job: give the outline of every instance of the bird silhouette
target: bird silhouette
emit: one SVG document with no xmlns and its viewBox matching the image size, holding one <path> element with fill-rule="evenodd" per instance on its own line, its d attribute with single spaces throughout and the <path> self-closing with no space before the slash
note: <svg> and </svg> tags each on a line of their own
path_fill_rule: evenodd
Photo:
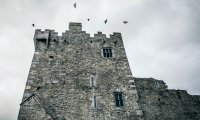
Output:
<svg viewBox="0 0 200 120">
<path fill-rule="evenodd" d="M 129 22 L 127 21 L 123 21 L 124 24 L 127 24 Z"/>
<path fill-rule="evenodd" d="M 74 8 L 76 8 L 76 3 L 74 3 Z"/>
<path fill-rule="evenodd" d="M 107 22 L 107 19 L 104 21 L 106 25 Z"/>
<path fill-rule="evenodd" d="M 89 17 L 87 20 L 90 21 Z"/>
<path fill-rule="evenodd" d="M 32 24 L 32 27 L 36 26 L 34 25 L 36 24 Z"/>
</svg>

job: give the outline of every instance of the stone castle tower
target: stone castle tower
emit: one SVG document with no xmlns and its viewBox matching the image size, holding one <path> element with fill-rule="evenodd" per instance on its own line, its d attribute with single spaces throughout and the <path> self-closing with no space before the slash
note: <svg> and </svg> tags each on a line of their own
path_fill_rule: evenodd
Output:
<svg viewBox="0 0 200 120">
<path fill-rule="evenodd" d="M 82 31 L 82 25 L 79 23 L 69 23 L 69 31 L 65 31 L 62 36 L 58 36 L 57 33 L 52 30 L 47 30 L 43 31 L 39 30 L 35 31 L 34 41 L 35 45 L 35 51 L 25 89 L 18 118 L 19 120 L 30 119 L 36 120 L 55 119 L 78 120 L 92 120 L 117 119 L 122 120 L 136 118 L 140 118 L 142 115 L 142 111 L 138 102 L 138 97 L 137 92 L 126 55 L 121 35 L 120 33 L 115 33 L 108 38 L 103 33 L 99 32 L 92 37 L 84 31 Z"/>
<path fill-rule="evenodd" d="M 34 36 L 35 50 L 24 93 L 18 117 L 18 120 L 145 120 L 180 120 L 199 120 L 200 116 L 200 96 L 193 96 L 182 90 L 168 90 L 167 87 L 163 81 L 152 79 L 154 78 L 133 78 L 126 55 L 121 35 L 120 33 L 113 33 L 108 39 L 106 35 L 99 32 L 92 37 L 84 31 L 83 32 L 81 23 L 70 23 L 67 31 L 60 36 L 54 30 L 48 30 L 42 31 L 37 29 Z"/>
</svg>

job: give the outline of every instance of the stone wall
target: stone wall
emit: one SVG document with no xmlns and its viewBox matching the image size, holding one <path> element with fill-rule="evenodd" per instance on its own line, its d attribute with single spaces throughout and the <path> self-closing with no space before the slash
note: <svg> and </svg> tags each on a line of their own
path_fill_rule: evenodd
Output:
<svg viewBox="0 0 200 120">
<path fill-rule="evenodd" d="M 154 78 L 133 78 L 126 55 L 121 35 L 120 33 L 113 33 L 108 39 L 106 35 L 99 32 L 92 37 L 82 29 L 81 23 L 70 23 L 69 30 L 65 31 L 62 36 L 58 36 L 58 33 L 53 30 L 46 29 L 44 32 L 37 28 L 34 37 L 35 51 L 29 73 L 22 100 L 18 117 L 18 120 L 200 120 L 200 96 L 189 95 L 185 90 L 168 90 L 167 87 L 163 81 L 152 79 Z M 123 105 L 122 107 L 116 107 L 115 92 L 119 92 L 122 93 Z M 112 48 L 112 57 L 104 57 L 102 48 Z"/>
<path fill-rule="evenodd" d="M 162 81 L 151 78 L 134 78 L 137 87 L 139 99 L 139 102 L 142 108 L 144 116 L 147 120 L 200 120 L 200 96 L 192 95 L 188 94 L 187 91 L 183 90 L 173 90 L 167 89 L 167 88 L 166 84 Z"/>
<path fill-rule="evenodd" d="M 106 35 L 99 32 L 92 37 L 84 31 L 82 31 L 82 27 L 80 23 L 70 23 L 69 30 L 65 31 L 62 36 L 58 36 L 57 32 L 48 29 L 44 31 L 38 30 L 35 31 L 34 41 L 35 45 L 35 50 L 23 97 L 18 118 L 20 120 L 59 119 L 66 120 L 117 120 L 142 119 L 142 111 L 138 102 L 138 95 L 126 55 L 122 40 L 121 33 L 113 33 L 108 39 Z M 114 96 L 114 92 L 122 92 L 124 105 L 123 107 L 116 107 Z M 113 57 L 109 58 L 103 57 L 102 48 L 112 48 Z M 91 80 L 95 83 L 91 87 Z M 95 105 L 94 102 L 94 97 L 95 99 Z"/>
</svg>

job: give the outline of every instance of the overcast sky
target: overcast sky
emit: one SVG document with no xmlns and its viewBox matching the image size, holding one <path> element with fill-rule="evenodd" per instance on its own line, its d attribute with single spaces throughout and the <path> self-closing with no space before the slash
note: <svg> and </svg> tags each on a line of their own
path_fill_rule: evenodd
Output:
<svg viewBox="0 0 200 120">
<path fill-rule="evenodd" d="M 19 105 L 21 101 L 31 62 L 34 51 L 33 35 L 35 29 L 55 29 L 61 36 L 61 33 L 68 29 L 69 22 L 81 22 L 85 31 L 93 36 L 97 31 L 101 31 L 108 36 L 114 32 L 121 32 L 131 69 L 134 77 L 151 77 L 165 81 L 170 89 L 182 89 L 186 90 L 191 94 L 200 94 L 200 11 L 200 0 L 0 0 L 0 83 L 0 120 L 13 120 L 17 119 L 19 109 Z M 77 2 L 77 9 L 73 8 L 74 2 Z M 104 24 L 104 19 L 108 19 L 108 24 Z M 127 20 L 128 24 L 123 24 L 122 20 Z M 36 27 L 34 28 L 30 25 L 34 23 Z M 86 18 L 91 18 L 89 23 Z"/>
</svg>

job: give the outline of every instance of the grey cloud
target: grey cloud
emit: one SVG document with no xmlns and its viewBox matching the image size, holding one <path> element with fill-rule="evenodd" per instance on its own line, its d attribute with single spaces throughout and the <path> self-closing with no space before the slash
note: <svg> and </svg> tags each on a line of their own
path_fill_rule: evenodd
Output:
<svg viewBox="0 0 200 120">
<path fill-rule="evenodd" d="M 199 73 L 200 69 L 200 48 L 200 44 L 199 40 L 200 36 L 200 28 L 199 24 L 200 18 L 200 1 L 196 0 L 175 0 L 171 1 L 167 0 L 112 0 L 86 0 L 82 1 L 64 0 L 28 0 L 0 0 L 0 38 L 1 42 L 0 47 L 0 74 L 1 78 L 0 91 L 0 98 L 4 98 L 0 102 L 0 119 L 5 120 L 9 120 L 16 119 L 24 88 L 34 50 L 33 37 L 34 29 L 38 28 L 45 29 L 54 29 L 60 33 L 66 30 L 70 21 L 83 22 L 83 29 L 92 34 L 101 31 L 107 34 L 107 36 L 113 32 L 121 32 L 124 42 L 131 68 L 134 76 L 139 77 L 152 77 L 164 80 L 169 86 L 169 88 L 180 89 L 185 89 L 192 94 L 200 94 L 200 77 Z M 78 7 L 74 10 L 73 6 L 73 2 L 77 2 Z M 108 24 L 104 25 L 103 21 L 108 17 Z M 129 23 L 125 25 L 121 22 L 127 19 Z M 35 28 L 30 27 L 32 23 L 36 24 Z M 91 22 L 87 22 L 87 18 L 91 18 Z M 10 107 L 6 107 L 9 103 Z"/>
</svg>

